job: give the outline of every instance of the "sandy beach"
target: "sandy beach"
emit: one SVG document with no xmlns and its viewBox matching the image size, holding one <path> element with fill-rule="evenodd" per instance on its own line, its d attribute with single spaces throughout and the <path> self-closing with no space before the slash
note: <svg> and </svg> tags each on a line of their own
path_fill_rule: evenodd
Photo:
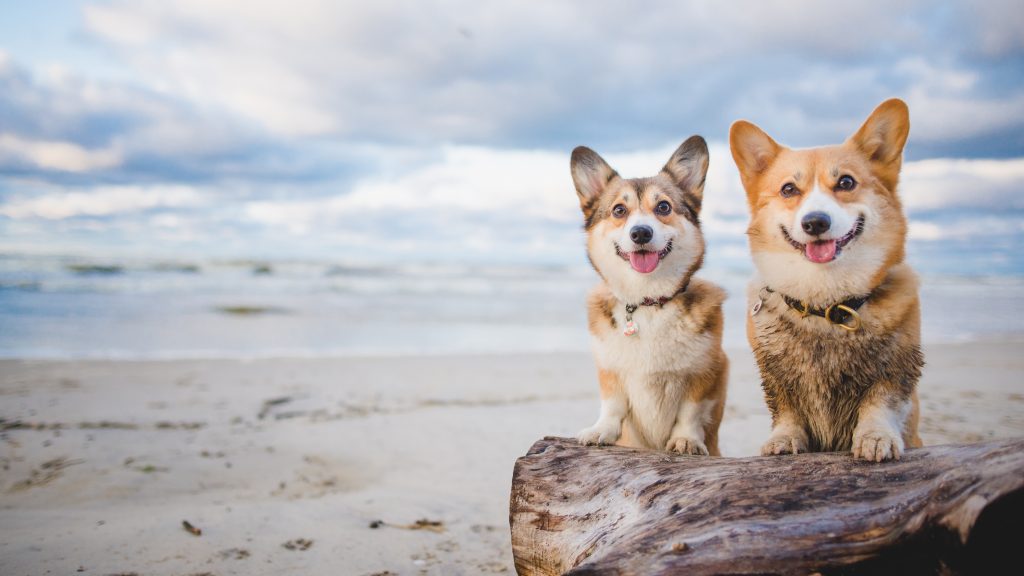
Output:
<svg viewBox="0 0 1024 576">
<path fill-rule="evenodd" d="M 543 435 L 571 435 L 591 422 L 598 410 L 595 377 L 588 354 L 531 355 L 176 361 L 0 361 L 0 415 L 3 419 L 0 482 L 0 573 L 14 575 L 55 574 L 469 574 L 514 572 L 508 542 L 507 501 L 513 462 Z M 927 346 L 928 365 L 920 388 L 923 410 L 921 434 L 928 445 L 1024 435 L 1024 342 L 1017 340 Z M 723 454 L 730 456 L 754 455 L 770 427 L 749 350 L 733 350 L 729 399 L 721 433 Z M 196 536 L 182 527 L 183 519 L 202 532 Z"/>
</svg>

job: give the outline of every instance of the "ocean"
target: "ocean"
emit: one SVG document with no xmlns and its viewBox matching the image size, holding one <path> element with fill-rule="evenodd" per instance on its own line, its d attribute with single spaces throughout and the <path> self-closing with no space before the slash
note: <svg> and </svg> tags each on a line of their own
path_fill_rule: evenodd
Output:
<svg viewBox="0 0 1024 576">
<path fill-rule="evenodd" d="M 285 260 L 268 261 L 216 260 L 98 259 L 0 254 L 0 357 L 38 359 L 137 359 L 236 358 L 557 352 L 590 350 L 583 298 L 597 276 L 586 266 L 504 266 L 437 264 L 370 266 L 332 262 Z M 1024 277 L 1012 275 L 971 276 L 942 273 L 922 274 L 923 339 L 927 343 L 1003 338 L 1024 339 Z M 751 273 L 748 267 L 709 267 L 699 275 L 724 285 L 730 295 L 726 305 L 725 347 L 737 350 L 746 346 L 744 331 L 744 286 Z"/>
</svg>

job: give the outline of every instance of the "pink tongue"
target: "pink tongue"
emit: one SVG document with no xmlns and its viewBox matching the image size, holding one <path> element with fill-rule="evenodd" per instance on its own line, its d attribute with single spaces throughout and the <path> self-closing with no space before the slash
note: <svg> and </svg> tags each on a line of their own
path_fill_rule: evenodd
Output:
<svg viewBox="0 0 1024 576">
<path fill-rule="evenodd" d="M 637 271 L 644 274 L 652 272 L 658 266 L 659 260 L 658 253 L 649 251 L 645 252 L 631 252 L 629 255 L 631 266 Z"/>
<path fill-rule="evenodd" d="M 836 240 L 823 241 L 813 242 L 806 244 L 805 252 L 808 259 L 816 263 L 827 263 L 834 259 L 836 252 Z"/>
</svg>

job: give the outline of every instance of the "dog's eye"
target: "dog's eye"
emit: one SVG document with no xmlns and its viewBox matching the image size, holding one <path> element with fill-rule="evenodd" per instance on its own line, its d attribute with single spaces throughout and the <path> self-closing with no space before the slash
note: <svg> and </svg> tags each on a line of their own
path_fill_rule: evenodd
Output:
<svg viewBox="0 0 1024 576">
<path fill-rule="evenodd" d="M 780 191 L 780 195 L 784 198 L 788 198 L 799 194 L 799 191 L 793 183 L 787 183 L 782 186 Z"/>
<path fill-rule="evenodd" d="M 662 200 L 658 203 L 655 208 L 655 213 L 659 215 L 667 215 L 672 212 L 672 208 L 671 204 L 667 201 Z"/>
<path fill-rule="evenodd" d="M 626 206 L 622 204 L 618 204 L 613 207 L 612 212 L 613 216 L 617 218 L 621 218 L 625 216 L 627 212 Z"/>
<path fill-rule="evenodd" d="M 838 180 L 836 185 L 836 189 L 846 191 L 852 190 L 856 187 L 856 182 L 851 176 L 847 175 L 842 175 Z"/>
</svg>

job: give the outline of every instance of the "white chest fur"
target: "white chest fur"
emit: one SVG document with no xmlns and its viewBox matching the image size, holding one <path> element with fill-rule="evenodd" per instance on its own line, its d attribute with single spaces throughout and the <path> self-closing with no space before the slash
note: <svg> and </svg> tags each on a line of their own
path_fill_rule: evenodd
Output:
<svg viewBox="0 0 1024 576">
<path fill-rule="evenodd" d="M 615 371 L 622 378 L 668 372 L 693 372 L 703 369 L 706 365 L 713 343 L 711 335 L 699 333 L 701 326 L 691 318 L 675 303 L 670 302 L 663 307 L 651 306 L 640 306 L 632 315 L 638 333 L 628 336 L 622 333 L 622 329 L 626 324 L 626 311 L 624 305 L 618 305 L 613 313 L 617 328 L 593 337 L 593 347 L 597 363 L 600 368 Z"/>
<path fill-rule="evenodd" d="M 691 376 L 706 370 L 712 361 L 715 342 L 713 334 L 700 332 L 702 326 L 677 304 L 672 301 L 661 308 L 654 306 L 640 307 L 632 314 L 638 333 L 628 336 L 622 333 L 626 320 L 625 306 L 619 304 L 613 312 L 617 328 L 592 337 L 597 367 L 615 373 L 628 398 L 629 414 L 627 419 L 647 442 L 659 448 L 667 441 L 682 404 L 687 397 L 688 382 Z"/>
</svg>

